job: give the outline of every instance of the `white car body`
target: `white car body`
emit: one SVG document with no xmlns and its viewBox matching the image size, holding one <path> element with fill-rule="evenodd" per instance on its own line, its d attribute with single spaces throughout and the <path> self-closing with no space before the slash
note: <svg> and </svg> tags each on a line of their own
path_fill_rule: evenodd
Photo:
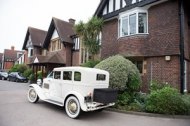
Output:
<svg viewBox="0 0 190 126">
<path fill-rule="evenodd" d="M 93 68 L 77 67 L 62 67 L 58 68 L 54 68 L 52 76 L 51 75 L 51 74 L 46 78 L 43 81 L 42 87 L 36 84 L 31 84 L 30 87 L 34 88 L 34 89 L 41 100 L 61 106 L 64 106 L 68 97 L 73 96 L 77 98 L 80 104 L 80 108 L 84 111 L 92 111 L 100 109 L 111 106 L 112 106 L 116 103 L 110 103 L 106 104 L 95 102 L 93 100 L 93 93 L 94 89 L 108 88 L 109 84 L 109 73 L 106 71 L 98 69 Z M 65 74 L 69 74 L 70 78 L 67 81 L 68 77 L 67 78 Z M 103 78 L 98 80 L 97 81 L 98 76 L 103 76 Z M 89 100 L 88 98 L 90 98 L 90 102 Z M 78 78 L 77 76 L 78 73 Z"/>
</svg>

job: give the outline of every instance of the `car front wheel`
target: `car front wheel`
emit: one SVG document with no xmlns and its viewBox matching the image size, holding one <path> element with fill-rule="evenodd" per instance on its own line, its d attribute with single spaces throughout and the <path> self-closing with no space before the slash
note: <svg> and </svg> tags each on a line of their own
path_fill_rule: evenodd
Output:
<svg viewBox="0 0 190 126">
<path fill-rule="evenodd" d="M 73 96 L 70 96 L 66 101 L 65 105 L 65 109 L 67 114 L 69 117 L 74 119 L 79 117 L 79 116 L 81 112 L 80 104 L 77 98 Z"/>
<path fill-rule="evenodd" d="M 28 100 L 32 103 L 36 103 L 39 99 L 39 98 L 34 88 L 32 86 L 30 89 L 29 87 L 28 96 Z"/>
</svg>

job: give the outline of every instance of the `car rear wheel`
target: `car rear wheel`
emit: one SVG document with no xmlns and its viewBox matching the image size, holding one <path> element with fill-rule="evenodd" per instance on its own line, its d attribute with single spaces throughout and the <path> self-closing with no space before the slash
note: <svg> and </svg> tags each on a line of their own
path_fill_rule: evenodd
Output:
<svg viewBox="0 0 190 126">
<path fill-rule="evenodd" d="M 79 117 L 79 116 L 81 112 L 80 104 L 77 98 L 73 96 L 70 96 L 66 101 L 65 105 L 65 109 L 67 114 L 69 117 L 74 119 Z"/>
<path fill-rule="evenodd" d="M 39 98 L 34 88 L 32 86 L 30 89 L 29 87 L 28 96 L 28 100 L 32 103 L 36 103 L 39 99 Z"/>
</svg>

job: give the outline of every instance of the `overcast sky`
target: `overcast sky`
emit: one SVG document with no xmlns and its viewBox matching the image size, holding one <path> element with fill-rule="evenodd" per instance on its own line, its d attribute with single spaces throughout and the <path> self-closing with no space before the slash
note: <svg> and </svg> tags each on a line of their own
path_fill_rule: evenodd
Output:
<svg viewBox="0 0 190 126">
<path fill-rule="evenodd" d="M 10 49 L 11 46 L 15 46 L 16 51 L 17 50 L 21 50 L 24 40 L 28 26 L 34 27 L 37 28 L 44 30 L 48 30 L 49 25 L 53 16 L 54 17 L 67 21 L 68 21 L 69 17 L 75 19 L 78 23 L 80 20 L 87 21 L 93 15 L 96 9 L 99 4 L 100 0 L 0 0 L 0 50 L 1 54 L 5 49 Z"/>
</svg>

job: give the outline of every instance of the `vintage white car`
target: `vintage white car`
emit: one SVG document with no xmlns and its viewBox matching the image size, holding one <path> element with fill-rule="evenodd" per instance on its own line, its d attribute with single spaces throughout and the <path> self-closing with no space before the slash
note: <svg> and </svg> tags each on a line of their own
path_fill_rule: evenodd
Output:
<svg viewBox="0 0 190 126">
<path fill-rule="evenodd" d="M 34 84 L 29 85 L 28 98 L 29 102 L 35 103 L 37 102 L 39 98 L 44 101 L 57 105 L 62 106 L 64 106 L 66 111 L 67 115 L 72 118 L 77 118 L 80 114 L 81 110 L 86 112 L 88 111 L 101 110 L 104 108 L 114 105 L 116 100 L 117 95 L 117 91 L 108 88 L 109 84 L 109 73 L 106 71 L 98 69 L 93 68 L 77 67 L 61 67 L 59 68 L 54 68 L 54 69 L 43 81 L 42 85 Z"/>
</svg>

